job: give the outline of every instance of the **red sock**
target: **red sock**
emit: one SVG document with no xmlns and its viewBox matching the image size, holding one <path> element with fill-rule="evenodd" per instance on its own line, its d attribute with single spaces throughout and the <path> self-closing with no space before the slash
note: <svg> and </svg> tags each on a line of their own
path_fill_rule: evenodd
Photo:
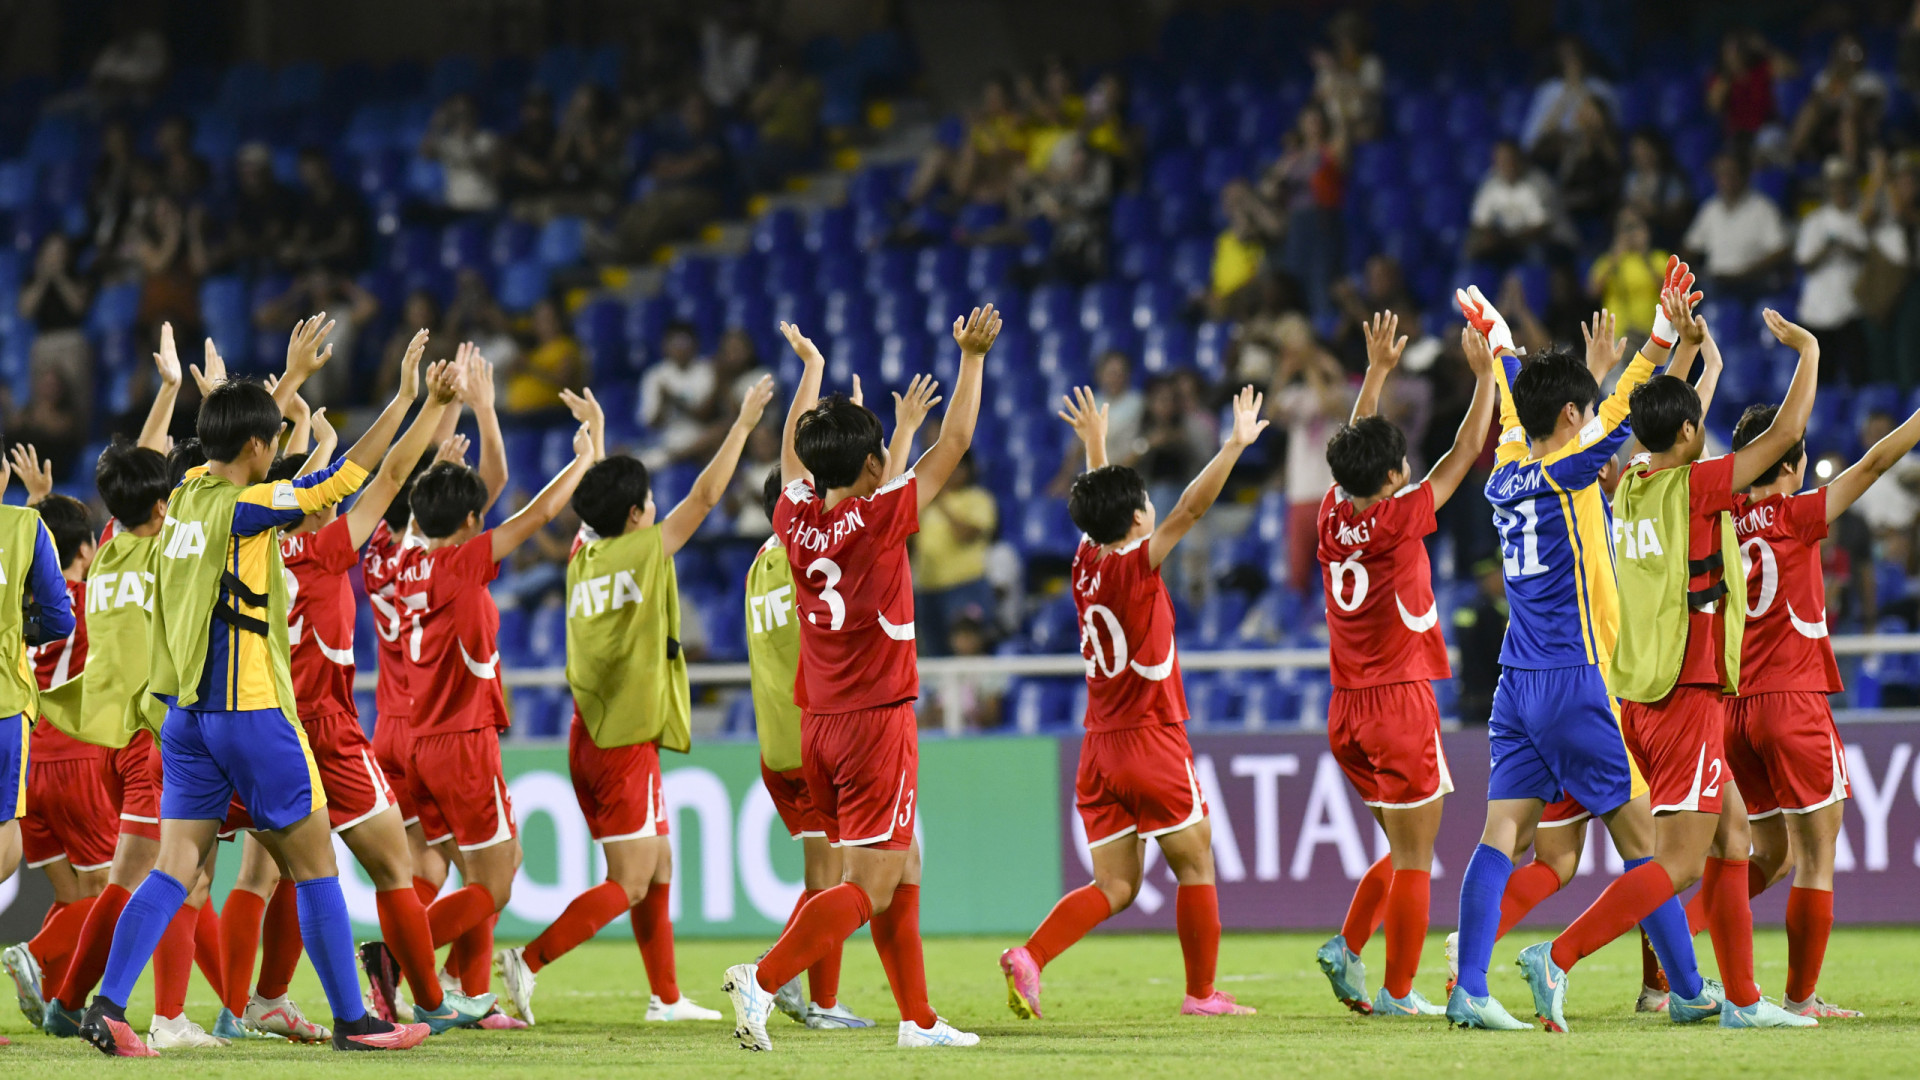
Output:
<svg viewBox="0 0 1920 1080">
<path fill-rule="evenodd" d="M 1364 949 L 1376 927 L 1382 924 L 1394 872 L 1389 857 L 1382 857 L 1368 868 L 1355 889 L 1342 930 L 1348 949 L 1357 955 Z"/>
<path fill-rule="evenodd" d="M 56 900 L 51 902 L 47 910 L 43 915 L 43 919 L 38 930 L 44 931 L 47 926 L 58 914 L 69 906 L 66 902 Z"/>
<path fill-rule="evenodd" d="M 71 904 L 55 904 L 37 935 L 28 942 L 29 951 L 33 954 L 43 970 L 43 986 L 58 986 L 96 898 L 88 896 Z"/>
<path fill-rule="evenodd" d="M 607 881 L 577 896 L 556 920 L 525 947 L 524 958 L 530 970 L 536 972 L 595 935 L 601 929 L 629 909 L 625 887 L 613 881 Z"/>
<path fill-rule="evenodd" d="M 862 888 L 851 883 L 843 883 L 821 893 L 808 903 L 758 965 L 757 980 L 762 989 L 772 993 L 825 956 L 830 949 L 837 948 L 872 917 L 871 902 Z"/>
<path fill-rule="evenodd" d="M 214 990 L 217 997 L 225 1000 L 225 958 L 222 943 L 220 914 L 210 899 L 199 909 L 195 927 L 195 960 L 203 976 Z"/>
<path fill-rule="evenodd" d="M 377 915 L 383 939 L 393 954 L 406 980 L 414 1002 L 431 1011 L 438 1010 L 443 999 L 434 968 L 434 952 L 425 908 L 416 891 L 410 887 L 376 892 Z"/>
<path fill-rule="evenodd" d="M 87 995 L 94 989 L 104 970 L 110 952 L 114 930 L 121 911 L 130 897 L 129 891 L 115 884 L 108 884 L 94 902 L 83 925 L 56 998 L 63 1007 L 76 1010 L 85 1006 Z"/>
<path fill-rule="evenodd" d="M 1386 955 L 1385 985 L 1389 994 L 1402 999 L 1410 992 L 1412 980 L 1417 971 L 1428 926 L 1430 895 L 1430 871 L 1396 870 L 1393 874 L 1385 921 Z"/>
<path fill-rule="evenodd" d="M 812 1002 L 824 1008 L 832 1008 L 837 1002 L 837 991 L 843 950 L 842 946 L 837 946 L 807 969 L 809 997 Z M 793 907 L 782 933 L 791 928 L 806 904 L 823 891 L 810 889 L 804 891 Z"/>
<path fill-rule="evenodd" d="M 902 1020 L 910 1020 L 923 1029 L 932 1027 L 938 1018 L 929 1004 L 920 927 L 920 885 L 897 885 L 887 910 L 873 918 L 871 928 L 874 945 L 882 960 Z"/>
<path fill-rule="evenodd" d="M 1786 994 L 1788 1001 L 1806 1001 L 1816 990 L 1833 921 L 1833 892 L 1794 886 L 1790 891 L 1786 914 L 1789 954 Z"/>
<path fill-rule="evenodd" d="M 422 877 L 416 876 L 412 880 L 413 889 L 419 897 L 423 905 L 428 906 L 434 903 L 440 892 L 441 887 Z"/>
<path fill-rule="evenodd" d="M 1708 858 L 1702 880 L 1702 892 L 1707 898 L 1708 928 L 1721 978 L 1729 1003 L 1745 1007 L 1759 1000 L 1759 991 L 1755 983 L 1750 899 L 1746 893 L 1748 861 Z"/>
<path fill-rule="evenodd" d="M 1704 887 L 1695 893 L 1686 906 L 1690 934 L 1698 935 L 1707 925 L 1707 905 Z M 1750 899 L 1759 896 L 1767 887 L 1768 883 L 1765 875 L 1756 864 L 1748 861 L 1748 895 Z"/>
<path fill-rule="evenodd" d="M 433 902 L 428 906 L 427 913 L 435 949 L 449 944 L 497 913 L 496 900 L 486 887 L 478 884 L 470 884 Z"/>
<path fill-rule="evenodd" d="M 1501 917 L 1496 937 L 1503 937 L 1537 905 L 1558 891 L 1562 886 L 1557 874 L 1547 865 L 1536 859 L 1517 869 L 1510 876 L 1502 898 Z"/>
<path fill-rule="evenodd" d="M 164 933 L 154 955 L 155 1016 L 170 1018 L 181 1016 L 194 960 L 194 928 L 198 915 L 198 910 L 184 903 L 176 912 Z"/>
<path fill-rule="evenodd" d="M 486 993 L 490 990 L 491 964 L 494 948 L 494 929 L 498 919 L 497 914 L 491 914 L 458 940 L 465 945 L 462 949 L 462 963 L 457 972 L 464 993 L 472 997 Z"/>
<path fill-rule="evenodd" d="M 222 1004 L 236 1016 L 243 1016 L 248 1000 L 261 933 L 263 915 L 266 905 L 265 898 L 244 889 L 237 888 L 229 892 L 221 916 L 221 933 L 223 952 Z"/>
<path fill-rule="evenodd" d="M 1673 894 L 1672 880 L 1658 863 L 1648 862 L 1620 876 L 1569 926 L 1553 941 L 1551 953 L 1554 963 L 1565 969 L 1627 932 Z"/>
<path fill-rule="evenodd" d="M 1186 995 L 1203 1000 L 1212 996 L 1221 928 L 1218 912 L 1216 889 L 1214 885 L 1180 885 L 1176 894 L 1176 930 L 1182 949 L 1186 974 Z"/>
<path fill-rule="evenodd" d="M 1067 894 L 1058 901 L 1046 918 L 1027 940 L 1025 947 L 1038 967 L 1042 968 L 1087 934 L 1092 929 L 1111 915 L 1111 905 L 1105 895 L 1096 886 L 1089 884 Z"/>
<path fill-rule="evenodd" d="M 51 903 L 45 913 L 34 938 L 27 943 L 29 951 L 44 970 L 47 965 L 48 957 L 44 950 L 46 942 L 42 940 L 48 929 L 62 912 L 71 905 L 57 900 Z"/>
<path fill-rule="evenodd" d="M 651 993 L 665 1003 L 670 1004 L 680 999 L 676 974 L 673 930 L 669 915 L 670 889 L 665 883 L 655 883 L 631 910 L 630 924 L 645 966 Z"/>
<path fill-rule="evenodd" d="M 292 880 L 281 879 L 266 906 L 261 937 L 263 949 L 256 992 L 267 999 L 284 996 L 302 952 L 302 940 L 299 922 L 296 885 Z"/>
<path fill-rule="evenodd" d="M 1640 935 L 1643 971 L 1643 986 L 1662 992 L 1668 992 L 1670 988 L 1657 956 L 1652 949 L 1649 939 L 1643 928 Z"/>
</svg>

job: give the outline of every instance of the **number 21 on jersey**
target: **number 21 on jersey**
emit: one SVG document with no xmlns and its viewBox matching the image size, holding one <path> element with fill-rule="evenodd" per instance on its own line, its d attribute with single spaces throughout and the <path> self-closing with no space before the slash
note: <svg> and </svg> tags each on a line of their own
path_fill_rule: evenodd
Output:
<svg viewBox="0 0 1920 1080">
<path fill-rule="evenodd" d="M 1496 507 L 1493 512 L 1493 519 L 1501 541 L 1504 573 L 1508 578 L 1528 576 L 1546 571 L 1549 567 L 1540 560 L 1537 530 L 1539 522 L 1537 499 L 1530 498 L 1516 503 L 1511 510 Z"/>
</svg>

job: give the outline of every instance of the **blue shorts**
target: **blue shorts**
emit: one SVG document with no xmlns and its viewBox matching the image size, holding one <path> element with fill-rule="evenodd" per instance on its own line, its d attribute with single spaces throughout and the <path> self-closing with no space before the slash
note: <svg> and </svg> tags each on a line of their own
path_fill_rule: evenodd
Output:
<svg viewBox="0 0 1920 1080">
<path fill-rule="evenodd" d="M 302 726 L 277 709 L 242 711 L 196 711 L 169 707 L 161 732 L 163 779 L 160 814 L 162 819 L 224 821 L 232 795 L 237 792 L 258 829 L 279 830 L 292 825 L 326 806 L 323 786 Z"/>
<path fill-rule="evenodd" d="M 1494 695 L 1489 729 L 1491 758 L 1488 800 L 1537 799 L 1549 804 L 1569 795 L 1595 815 L 1607 814 L 1633 798 L 1633 770 L 1615 710 L 1600 670 L 1593 665 L 1546 669 L 1503 668 Z"/>
<path fill-rule="evenodd" d="M 30 726 L 22 713 L 0 719 L 0 824 L 25 816 L 28 770 L 28 749 Z"/>
</svg>

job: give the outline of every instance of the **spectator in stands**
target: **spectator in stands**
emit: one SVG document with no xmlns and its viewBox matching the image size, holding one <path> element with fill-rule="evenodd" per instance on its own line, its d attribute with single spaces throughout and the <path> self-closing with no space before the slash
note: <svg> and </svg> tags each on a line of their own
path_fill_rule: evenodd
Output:
<svg viewBox="0 0 1920 1080">
<path fill-rule="evenodd" d="M 1796 160 L 1811 164 L 1837 154 L 1856 170 L 1864 166 L 1867 150 L 1873 143 L 1887 103 L 1887 87 L 1882 77 L 1865 66 L 1865 53 L 1857 37 L 1849 33 L 1840 35 L 1833 44 L 1827 65 L 1814 77 L 1808 96 L 1795 119 L 1789 146 Z"/>
<path fill-rule="evenodd" d="M 443 331 L 441 324 L 442 317 L 438 300 L 430 290 L 417 288 L 408 293 L 399 318 L 382 347 L 380 366 L 376 374 L 374 390 L 370 398 L 375 401 L 389 399 L 398 384 L 402 361 L 415 333 L 424 328 L 433 331 L 428 340 L 422 362 L 427 365 L 443 360 L 451 360 L 455 355 L 457 336 Z"/>
<path fill-rule="evenodd" d="M 1141 430 L 1145 399 L 1133 383 L 1133 365 L 1127 354 L 1118 350 L 1110 350 L 1101 356 L 1094 366 L 1093 388 L 1096 402 L 1107 409 L 1107 446 L 1116 460 L 1124 459 L 1142 449 Z M 1070 440 L 1058 472 L 1048 486 L 1047 495 L 1053 498 L 1065 498 L 1075 477 L 1084 471 L 1084 446 L 1077 440 Z"/>
<path fill-rule="evenodd" d="M 1343 277 L 1335 283 L 1332 293 L 1341 315 L 1331 345 L 1348 373 L 1363 373 L 1366 365 L 1364 339 L 1359 327 L 1375 312 L 1391 311 L 1400 317 L 1403 330 L 1411 336 L 1421 332 L 1421 308 L 1407 288 L 1403 270 L 1398 260 L 1387 254 L 1374 254 L 1368 258 L 1358 279 Z"/>
<path fill-rule="evenodd" d="M 1576 107 L 1571 131 L 1555 129 L 1536 145 L 1536 156 L 1548 162 L 1558 190 L 1560 208 L 1570 216 L 1583 241 L 1595 240 L 1603 234 L 1618 201 L 1623 170 L 1617 141 L 1605 111 L 1594 97 L 1585 98 Z"/>
<path fill-rule="evenodd" d="M 1310 309 L 1318 316 L 1332 312 L 1329 290 L 1343 258 L 1343 235 L 1340 212 L 1344 203 L 1349 141 L 1343 124 L 1330 118 L 1317 104 L 1309 103 L 1299 114 L 1295 129 L 1284 138 L 1282 154 L 1261 180 L 1260 195 L 1285 216 L 1285 233 L 1280 266 L 1301 284 Z"/>
<path fill-rule="evenodd" d="M 1052 53 L 1043 62 L 1038 84 L 1023 75 L 1018 81 L 1025 114 L 1026 171 L 1031 174 L 1043 174 L 1053 165 L 1055 147 L 1060 141 L 1077 131 L 1085 112 L 1085 101 L 1076 91 L 1073 77 L 1063 57 Z"/>
<path fill-rule="evenodd" d="M 1634 133 L 1629 141 L 1627 166 L 1621 187 L 1622 204 L 1638 213 L 1650 229 L 1653 242 L 1663 247 L 1675 246 L 1691 219 L 1692 199 L 1688 183 L 1673 165 L 1665 143 L 1657 133 L 1648 128 Z"/>
<path fill-rule="evenodd" d="M 1284 479 L 1288 502 L 1289 584 L 1302 594 L 1320 588 L 1320 579 L 1315 569 L 1316 519 L 1320 503 L 1333 482 L 1324 454 L 1327 439 L 1350 414 L 1354 394 L 1340 363 L 1314 340 L 1310 324 L 1299 314 L 1283 317 L 1277 337 L 1280 348 L 1271 388 L 1267 396 L 1269 416 L 1287 431 L 1287 449 Z"/>
<path fill-rule="evenodd" d="M 755 127 L 756 137 L 753 151 L 742 164 L 743 179 L 750 191 L 761 192 L 777 189 L 786 176 L 806 166 L 812 160 L 823 91 L 819 81 L 806 72 L 797 55 L 789 55 L 776 64 L 748 102 L 745 111 Z"/>
<path fill-rule="evenodd" d="M 1716 194 L 1702 204 L 1682 243 L 1683 249 L 1694 268 L 1718 295 L 1728 295 L 1751 302 L 1773 288 L 1790 253 L 1789 236 L 1780 211 L 1770 198 L 1750 186 L 1747 162 L 1734 153 L 1722 153 L 1713 160 Z"/>
<path fill-rule="evenodd" d="M 1542 82 L 1534 91 L 1521 131 L 1521 145 L 1531 152 L 1542 139 L 1553 133 L 1571 135 L 1578 126 L 1581 106 L 1588 101 L 1595 102 L 1609 121 L 1617 114 L 1617 99 L 1613 88 L 1607 81 L 1590 72 L 1584 47 L 1577 38 L 1568 37 L 1561 40 L 1556 51 L 1558 74 Z"/>
<path fill-rule="evenodd" d="M 761 50 L 761 35 L 755 23 L 751 5 L 740 0 L 725 0 L 715 13 L 706 19 L 701 28 L 699 81 L 702 90 L 714 106 L 729 111 L 752 91 Z"/>
<path fill-rule="evenodd" d="M 508 318 L 495 299 L 485 278 L 476 270 L 464 268 L 456 272 L 454 299 L 446 311 L 444 336 L 454 341 L 472 341 L 489 360 L 502 369 L 513 364 L 521 352 L 518 340 L 513 335 Z"/>
<path fill-rule="evenodd" d="M 618 227 L 618 248 L 629 261 L 645 260 L 660 245 L 688 237 L 722 211 L 727 157 L 706 101 L 700 94 L 688 94 L 681 103 L 676 124 L 663 134 L 662 146 L 654 155 L 647 174 L 648 192 L 623 212 Z"/>
<path fill-rule="evenodd" d="M 152 339 L 162 323 L 171 322 L 178 334 L 190 341 L 200 336 L 201 322 L 199 291 L 200 280 L 209 267 L 202 216 L 188 214 L 170 195 L 158 194 L 151 199 L 151 213 L 130 218 L 126 248 L 131 254 L 130 264 L 140 274 L 141 296 L 136 322 L 143 338 Z"/>
<path fill-rule="evenodd" d="M 87 403 L 57 368 L 47 367 L 34 370 L 31 377 L 31 397 L 24 408 L 17 407 L 9 387 L 0 385 L 0 423 L 3 427 L 8 445 L 30 444 L 36 447 L 58 477 L 75 480 L 79 456 L 88 438 Z"/>
<path fill-rule="evenodd" d="M 1120 181 L 1127 182 L 1134 174 L 1139 141 L 1124 121 L 1125 89 L 1117 73 L 1107 72 L 1099 76 L 1084 97 L 1085 109 L 1081 124 L 1081 131 L 1089 147 L 1105 156 L 1114 163 Z"/>
<path fill-rule="evenodd" d="M 1196 473 L 1211 449 L 1205 419 L 1187 406 L 1177 381 L 1170 375 L 1161 375 L 1148 382 L 1138 436 L 1131 447 L 1111 456 L 1115 462 L 1129 465 L 1141 474 L 1156 505 L 1171 506 L 1182 488 Z"/>
<path fill-rule="evenodd" d="M 1476 193 L 1470 209 L 1466 249 L 1468 259 L 1489 263 L 1502 269 L 1521 262 L 1541 259 L 1555 226 L 1555 199 L 1551 181 L 1540 171 L 1527 166 L 1517 143 L 1503 139 L 1493 147 L 1492 166 Z"/>
<path fill-rule="evenodd" d="M 556 301 L 550 297 L 537 301 L 531 312 L 533 340 L 530 348 L 502 367 L 501 413 L 524 422 L 541 423 L 551 420 L 557 422 L 567 414 L 560 393 L 585 385 L 587 372 L 583 351 L 577 340 L 569 333 Z"/>
<path fill-rule="evenodd" d="M 666 328 L 661 345 L 662 358 L 647 369 L 642 377 L 639 390 L 641 419 L 653 437 L 653 448 L 647 459 L 650 467 L 688 458 L 701 439 L 716 386 L 714 363 L 710 359 L 699 356 L 695 328 L 689 323 L 677 322 Z"/>
<path fill-rule="evenodd" d="M 1909 152 L 1894 158 L 1877 151 L 1870 159 L 1873 163 L 1866 199 L 1887 224 L 1900 230 L 1909 254 L 1909 265 L 1897 268 L 1871 257 L 1864 268 L 1860 299 L 1867 318 L 1875 381 L 1896 382 L 1905 390 L 1920 384 L 1920 274 L 1914 274 L 1911 263 L 1920 253 L 1920 160 Z"/>
<path fill-rule="evenodd" d="M 303 190 L 280 258 L 283 266 L 298 268 L 321 264 L 343 275 L 361 270 L 366 261 L 369 239 L 366 208 L 357 195 L 339 182 L 325 153 L 314 148 L 300 153 L 298 169 Z"/>
<path fill-rule="evenodd" d="M 1910 455 L 1894 466 L 1879 482 L 1870 486 L 1853 504 L 1852 509 L 1876 536 L 1909 532 L 1920 522 L 1920 496 L 1916 496 L 1916 490 L 1920 490 L 1920 455 Z M 1860 423 L 1858 434 L 1861 447 L 1870 447 L 1891 432 L 1898 421 L 1884 410 L 1876 408 L 1869 411 Z"/>
<path fill-rule="evenodd" d="M 76 402 L 85 403 L 93 401 L 93 359 L 91 347 L 83 328 L 94 290 L 88 276 L 76 270 L 72 242 L 58 231 L 47 234 L 37 251 L 32 278 L 21 291 L 16 304 L 19 316 L 34 325 L 35 333 L 31 350 L 31 368 L 36 371 L 52 369 L 74 390 Z"/>
<path fill-rule="evenodd" d="M 1380 127 L 1380 103 L 1384 85 L 1384 69 L 1379 57 L 1367 49 L 1368 28 L 1364 16 L 1354 10 L 1343 10 L 1333 16 L 1328 23 L 1329 47 L 1314 50 L 1309 56 L 1314 72 L 1313 98 L 1331 118 L 1337 118 L 1355 142 L 1369 141 L 1378 134 Z"/>
<path fill-rule="evenodd" d="M 553 120 L 553 101 L 544 89 L 536 87 L 530 90 L 522 100 L 517 128 L 506 138 L 502 153 L 502 183 L 508 197 L 514 201 L 515 212 L 533 216 L 544 216 L 543 200 L 550 194 L 553 181 L 553 153 L 556 136 Z"/>
<path fill-rule="evenodd" d="M 710 400 L 709 420 L 716 425 L 711 444 L 716 450 L 747 392 L 762 376 L 774 373 L 762 362 L 753 338 L 745 329 L 735 326 L 723 331 L 714 356 L 714 376 L 715 392 Z"/>
<path fill-rule="evenodd" d="M 1003 674 L 983 673 L 960 680 L 958 701 L 939 700 L 939 710 L 924 710 L 920 720 L 922 726 L 940 726 L 948 709 L 958 709 L 962 726 L 968 731 L 982 731 L 1000 727 L 1003 723 L 1002 704 L 1010 679 Z M 967 657 L 983 657 L 991 654 L 992 639 L 986 623 L 963 615 L 953 622 L 948 631 L 951 655 Z"/>
<path fill-rule="evenodd" d="M 917 636 L 922 650 L 929 655 L 946 655 L 950 652 L 949 629 L 962 617 L 983 623 L 991 620 L 996 601 L 992 587 L 986 577 L 986 559 L 998 526 L 998 507 L 993 493 L 978 484 L 971 454 L 962 457 L 945 489 L 920 513 L 918 534 L 914 537 L 913 564 Z"/>
<path fill-rule="evenodd" d="M 1003 204 L 1012 191 L 1012 182 L 1025 157 L 1026 141 L 1023 120 L 1016 108 L 1009 80 L 1003 75 L 993 75 L 982 87 L 980 104 L 968 117 L 957 146 L 937 144 L 922 155 L 905 196 L 909 205 L 921 205 L 943 190 L 956 202 Z"/>
<path fill-rule="evenodd" d="M 1453 619 L 1460 658 L 1456 674 L 1458 716 L 1462 724 L 1484 725 L 1489 721 L 1493 696 L 1501 670 L 1500 657 L 1508 621 L 1504 573 L 1499 559 L 1488 558 L 1474 564 L 1473 573 L 1477 589 L 1471 602 L 1455 609 Z"/>
<path fill-rule="evenodd" d="M 1044 218 L 1052 230 L 1045 260 L 1032 272 L 1033 280 L 1060 280 L 1080 287 L 1106 273 L 1107 215 L 1113 193 L 1112 164 L 1102 155 L 1092 152 L 1076 131 L 1055 140 L 1046 170 L 1021 187 L 1017 216 L 1024 219 Z"/>
<path fill-rule="evenodd" d="M 1618 212 L 1611 247 L 1592 262 L 1587 278 L 1588 294 L 1614 315 L 1619 332 L 1631 339 L 1643 336 L 1650 329 L 1670 253 L 1652 246 L 1651 230 L 1638 211 L 1629 205 Z"/>
<path fill-rule="evenodd" d="M 253 315 L 256 328 L 278 334 L 288 331 L 297 321 L 322 311 L 333 324 L 332 332 L 324 341 L 324 346 L 332 349 L 332 358 L 321 371 L 308 378 L 300 394 L 312 407 L 338 407 L 359 401 L 365 396 L 355 391 L 356 351 L 362 332 L 370 326 L 381 308 L 377 298 L 348 276 L 338 273 L 322 262 L 298 276 L 284 292 L 259 304 Z"/>
<path fill-rule="evenodd" d="M 138 157 L 134 150 L 131 129 L 124 120 L 115 119 L 106 123 L 101 130 L 99 155 L 93 166 L 88 195 L 89 230 L 93 248 L 103 252 L 110 250 L 118 244 L 131 196 L 132 176 Z"/>
<path fill-rule="evenodd" d="M 476 107 L 470 94 L 460 93 L 449 97 L 434 113 L 420 144 L 419 153 L 422 158 L 440 162 L 443 175 L 443 200 L 449 211 L 487 213 L 499 206 L 499 141 L 494 133 L 481 127 Z"/>
<path fill-rule="evenodd" d="M 1209 312 L 1216 318 L 1245 316 L 1257 300 L 1258 288 L 1250 288 L 1265 271 L 1268 250 L 1285 234 L 1285 224 L 1244 179 L 1234 178 L 1221 189 L 1221 206 L 1227 223 L 1216 239 L 1208 298 Z"/>
<path fill-rule="evenodd" d="M 133 4 L 112 8 L 117 25 L 113 37 L 95 59 L 89 72 L 88 91 L 94 107 L 104 109 L 123 104 L 145 106 L 168 73 L 170 61 L 168 41 L 157 26 L 141 24 L 157 16 L 152 12 L 137 12 Z"/>
<path fill-rule="evenodd" d="M 1709 79 L 1705 94 L 1706 110 L 1720 118 L 1725 136 L 1758 153 L 1771 153 L 1785 140 L 1780 124 L 1774 86 L 1776 79 L 1792 78 L 1798 67 L 1790 57 L 1773 47 L 1756 29 L 1740 28 L 1728 31 L 1722 38 L 1718 65 Z"/>
<path fill-rule="evenodd" d="M 570 97 L 555 137 L 551 158 L 550 208 L 553 213 L 599 215 L 611 211 L 620 198 L 624 178 L 623 137 L 604 90 L 591 83 L 582 83 Z M 689 99 L 705 103 L 698 94 L 688 94 Z M 656 157 L 656 177 L 660 158 Z"/>
<path fill-rule="evenodd" d="M 264 143 L 252 142 L 242 146 L 236 155 L 235 186 L 223 238 L 217 249 L 219 265 L 244 272 L 265 271 L 276 264 L 287 245 L 294 226 L 294 200 L 292 194 L 280 184 L 272 171 L 272 152 Z"/>
<path fill-rule="evenodd" d="M 768 472 L 779 469 L 781 429 L 777 420 L 768 417 L 750 433 L 726 500 L 726 510 L 733 523 L 733 533 L 758 540 L 768 535 L 772 527 L 766 515 L 761 496 Z"/>
<path fill-rule="evenodd" d="M 1861 383 L 1868 377 L 1868 344 L 1857 290 L 1864 266 L 1871 259 L 1903 269 L 1909 258 L 1905 236 L 1897 224 L 1878 213 L 1876 202 L 1861 209 L 1857 179 L 1845 160 L 1837 156 L 1829 158 L 1823 167 L 1827 199 L 1799 222 L 1793 257 L 1804 272 L 1796 319 L 1820 337 L 1823 361 L 1820 374 Z"/>
</svg>

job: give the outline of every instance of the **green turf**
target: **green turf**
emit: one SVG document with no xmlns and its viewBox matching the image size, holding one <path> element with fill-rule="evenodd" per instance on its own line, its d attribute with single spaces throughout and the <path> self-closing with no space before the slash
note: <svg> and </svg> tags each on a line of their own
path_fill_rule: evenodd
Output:
<svg viewBox="0 0 1920 1080">
<path fill-rule="evenodd" d="M 1910 1075 L 1920 1049 L 1920 929 L 1837 930 L 1828 954 L 1822 991 L 1829 999 L 1866 1010 L 1866 1020 L 1830 1021 L 1818 1030 L 1733 1032 L 1713 1027 L 1676 1028 L 1664 1018 L 1631 1014 L 1640 969 L 1636 943 L 1623 940 L 1585 961 L 1574 974 L 1568 1007 L 1573 1034 L 1452 1032 L 1435 1020 L 1365 1020 L 1339 1008 L 1313 963 L 1314 937 L 1278 934 L 1228 935 L 1222 943 L 1221 986 L 1262 1011 L 1257 1017 L 1205 1019 L 1176 1016 L 1182 988 L 1179 946 L 1171 936 L 1097 936 L 1083 942 L 1047 969 L 1044 1021 L 1019 1022 L 1009 1014 L 995 958 L 1008 940 L 935 939 L 926 943 L 932 1000 L 947 1018 L 983 1037 L 979 1049 L 899 1051 L 893 1045 L 895 1014 L 879 965 L 864 936 L 848 946 L 841 999 L 882 1025 L 865 1032 L 809 1032 L 775 1015 L 771 1055 L 748 1055 L 734 1047 L 728 1022 L 642 1025 L 648 990 L 631 944 L 593 943 L 542 973 L 536 1003 L 540 1025 L 526 1032 L 456 1032 L 405 1055 L 342 1055 L 320 1048 L 258 1043 L 222 1050 L 172 1052 L 160 1061 L 108 1063 L 87 1045 L 30 1033 L 17 1010 L 7 1009 L 0 1028 L 15 1044 L 0 1050 L 0 1066 L 12 1077 L 98 1077 L 110 1066 L 116 1075 L 256 1079 L 343 1075 L 425 1080 L 470 1076 L 822 1077 L 845 1080 L 862 1075 L 1143 1078 L 1301 1075 L 1372 1080 L 1391 1076 L 1493 1078 L 1556 1076 L 1734 1078 Z M 726 1011 L 718 985 L 723 967 L 755 955 L 765 942 L 685 941 L 679 949 L 680 981 L 690 997 Z M 1509 964 L 1517 949 L 1540 935 L 1522 933 L 1500 943 L 1492 989 L 1520 1016 L 1530 1012 L 1525 985 Z M 1779 932 L 1762 931 L 1757 944 L 1759 981 L 1777 995 L 1785 977 L 1785 941 Z M 1419 989 L 1439 1001 L 1444 975 L 1440 936 L 1430 938 Z M 303 964 L 293 995 L 324 1021 L 325 1005 L 310 971 Z M 208 1024 L 218 1006 L 196 973 L 188 1013 Z M 143 982 L 130 1015 L 143 1030 L 152 996 Z M 1378 936 L 1366 955 L 1375 984 L 1382 968 Z"/>
</svg>

